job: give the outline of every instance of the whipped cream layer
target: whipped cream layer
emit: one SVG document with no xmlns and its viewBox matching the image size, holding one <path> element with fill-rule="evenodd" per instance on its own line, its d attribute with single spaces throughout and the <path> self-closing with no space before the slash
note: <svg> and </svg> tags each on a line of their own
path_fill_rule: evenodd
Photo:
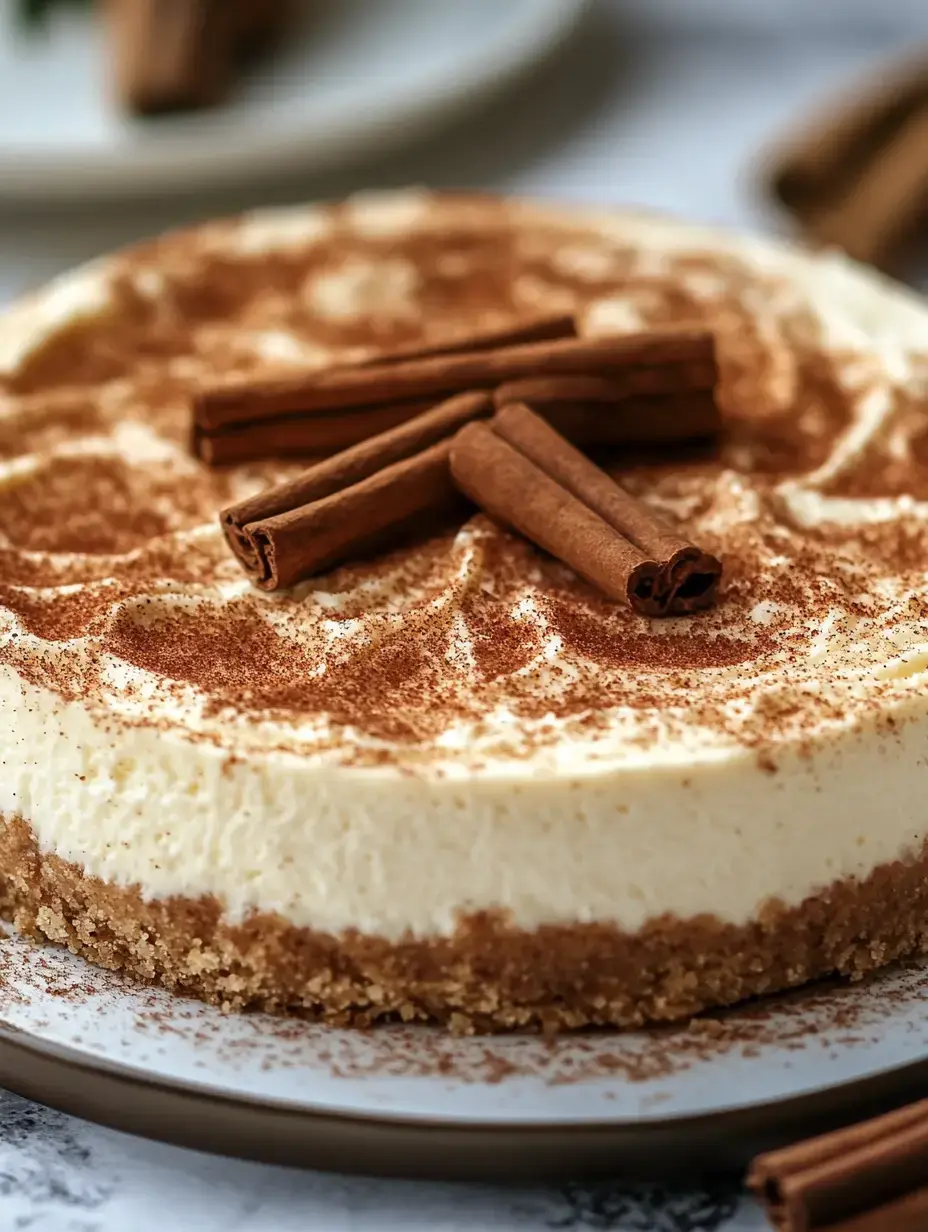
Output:
<svg viewBox="0 0 928 1232">
<path fill-rule="evenodd" d="M 663 914 L 746 923 L 773 898 L 792 906 L 830 884 L 920 852 L 927 834 L 928 685 L 928 310 L 901 290 L 843 261 L 648 218 L 559 211 L 518 203 L 402 194 L 358 199 L 340 207 L 253 216 L 168 237 L 82 270 L 11 311 L 0 327 L 0 814 L 24 816 L 42 848 L 152 897 L 216 895 L 235 920 L 260 909 L 327 932 L 353 928 L 390 937 L 449 933 L 462 913 L 503 909 L 517 926 L 608 920 L 630 931 Z M 188 455 L 186 397 L 191 387 L 231 373 L 273 373 L 560 310 L 576 310 L 586 333 L 626 332 L 669 321 L 705 322 L 718 332 L 728 430 L 720 457 L 623 460 L 622 479 L 726 562 L 722 603 L 706 616 L 655 622 L 608 603 L 566 569 L 480 517 L 378 560 L 348 566 L 281 596 L 256 593 L 225 550 L 216 510 L 298 468 L 265 464 L 209 474 Z"/>
</svg>

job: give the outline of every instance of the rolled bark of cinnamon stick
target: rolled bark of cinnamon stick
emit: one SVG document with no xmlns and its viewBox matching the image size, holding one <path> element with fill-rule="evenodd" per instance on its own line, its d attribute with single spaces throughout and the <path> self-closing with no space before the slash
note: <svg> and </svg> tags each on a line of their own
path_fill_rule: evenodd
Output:
<svg viewBox="0 0 928 1232">
<path fill-rule="evenodd" d="M 211 467 L 272 458 L 325 456 L 350 447 L 369 438 L 405 423 L 436 405 L 434 398 L 409 402 L 354 410 L 339 414 L 311 417 L 285 416 L 263 423 L 240 425 L 214 436 L 204 435 L 195 437 L 194 448 L 200 458 Z"/>
<path fill-rule="evenodd" d="M 494 519 L 512 528 L 565 563 L 613 600 L 627 600 L 632 576 L 641 563 L 642 555 L 631 543 L 616 534 L 605 521 L 487 426 L 478 423 L 462 430 L 453 443 L 452 472 L 460 488 Z"/>
<path fill-rule="evenodd" d="M 416 515 L 439 516 L 456 502 L 448 465 L 449 440 L 460 427 L 492 413 L 492 402 L 486 394 L 464 393 L 402 425 L 367 440 L 315 466 L 295 478 L 222 511 L 219 519 L 228 543 L 246 571 L 266 590 L 286 587 L 352 553 L 389 541 Z"/>
<path fill-rule="evenodd" d="M 217 432 L 248 421 L 255 423 L 295 414 L 321 414 L 384 403 L 445 396 L 468 389 L 491 389 L 503 383 L 533 377 L 609 374 L 625 397 L 714 389 L 717 378 L 714 335 L 700 328 L 681 328 L 621 337 L 562 339 L 504 347 L 486 352 L 447 354 L 417 359 L 266 380 L 256 384 L 237 381 L 199 392 L 193 399 L 194 420 L 200 432 Z"/>
<path fill-rule="evenodd" d="M 254 579 L 261 588 L 271 590 L 285 588 L 350 558 L 385 549 L 405 532 L 423 524 L 434 526 L 461 501 L 451 481 L 449 467 L 451 441 L 447 438 L 356 483 L 295 510 L 265 518 L 250 528 L 256 557 L 262 564 Z"/>
<path fill-rule="evenodd" d="M 913 240 L 928 211 L 928 107 L 927 103 L 903 120 L 899 129 L 880 151 L 876 152 L 844 199 L 836 206 L 813 217 L 808 228 L 817 242 L 836 245 L 858 260 L 884 268 Z"/>
<path fill-rule="evenodd" d="M 504 383 L 493 392 L 494 403 L 498 410 L 513 403 L 524 403 L 575 444 L 596 447 L 648 445 L 694 441 L 715 436 L 721 430 L 721 416 L 714 389 L 627 397 L 621 383 L 604 377 L 537 378 Z"/>
<path fill-rule="evenodd" d="M 352 366 L 370 368 L 436 356 L 470 354 L 497 348 L 566 338 L 577 337 L 575 317 L 569 314 L 546 314 L 507 325 L 481 329 L 412 346 L 390 349 Z"/>
<path fill-rule="evenodd" d="M 649 616 L 684 615 L 708 607 L 715 601 L 722 563 L 676 533 L 524 405 L 513 404 L 500 410 L 492 421 L 470 423 L 458 432 L 451 445 L 451 474 L 461 490 L 491 517 L 519 531 L 528 539 L 564 562 L 612 599 L 627 601 L 636 612 Z"/>
<path fill-rule="evenodd" d="M 798 216 L 808 216 L 835 205 L 881 149 L 914 111 L 928 104 L 928 57 L 922 55 L 903 64 L 884 65 L 871 80 L 838 98 L 772 151 L 767 158 L 767 176 L 773 195 Z"/>
<path fill-rule="evenodd" d="M 221 100 L 229 87 L 233 70 L 237 29 L 236 10 L 232 0 L 107 0 L 104 9 L 111 48 L 113 80 L 117 98 L 128 110 L 143 115 L 209 106 Z"/>
<path fill-rule="evenodd" d="M 569 399 L 523 399 L 569 440 L 589 448 L 605 448 L 686 444 L 714 436 L 720 429 L 720 414 L 713 391 L 696 391 L 691 394 L 659 394 L 623 399 L 613 404 L 601 401 L 580 402 Z M 326 415 L 286 416 L 264 422 L 239 425 L 216 434 L 194 434 L 194 451 L 205 464 L 216 467 L 276 458 L 323 458 L 415 418 L 436 404 L 434 398 Z M 508 398 L 499 405 L 522 398 Z"/>
<path fill-rule="evenodd" d="M 749 1187 L 764 1207 L 773 1226 L 783 1232 L 914 1232 L 928 1226 L 928 1099 L 852 1126 L 761 1155 L 753 1161 L 746 1180 Z"/>
<path fill-rule="evenodd" d="M 512 404 L 501 409 L 492 422 L 493 431 L 577 499 L 646 557 L 631 571 L 626 588 L 634 607 L 647 614 L 661 615 L 674 608 L 678 611 L 694 611 L 713 603 L 722 569 L 719 562 L 686 539 L 618 484 L 524 404 Z"/>
</svg>

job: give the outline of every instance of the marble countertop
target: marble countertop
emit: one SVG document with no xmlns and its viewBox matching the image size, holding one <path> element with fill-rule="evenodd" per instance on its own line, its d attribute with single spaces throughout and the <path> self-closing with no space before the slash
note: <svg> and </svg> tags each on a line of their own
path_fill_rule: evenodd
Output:
<svg viewBox="0 0 928 1232">
<path fill-rule="evenodd" d="M 352 189 L 410 183 L 489 188 L 601 202 L 621 202 L 658 207 L 725 224 L 777 229 L 751 178 L 758 148 L 814 99 L 898 45 L 916 25 L 921 3 L 817 5 L 814 29 L 801 28 L 804 3 L 746 5 L 727 0 L 687 7 L 672 0 L 604 0 L 562 56 L 505 99 L 500 112 L 475 116 L 428 144 L 388 162 L 318 181 L 270 185 L 208 199 L 150 202 L 132 207 L 0 211 L 0 303 L 84 258 L 171 225 L 258 204 L 340 195 Z M 166 1227 L 203 1232 L 400 1232 L 522 1232 L 628 1229 L 638 1232 L 745 1232 L 765 1226 L 759 1210 L 730 1186 L 692 1193 L 613 1185 L 510 1189 L 331 1177 L 224 1160 L 139 1140 L 89 1124 L 0 1092 L 0 1228 L 39 1232 L 159 1232 Z"/>
<path fill-rule="evenodd" d="M 144 1141 L 80 1121 L 7 1094 L 0 1094 L 0 1228 L 27 1232 L 164 1232 L 165 1227 L 190 1232 L 588 1232 L 717 1232 L 759 1232 L 766 1225 L 757 1208 L 730 1186 L 710 1186 L 698 1191 L 669 1191 L 656 1186 L 570 1185 L 559 1188 L 512 1188 L 347 1178 L 232 1161 Z"/>
</svg>

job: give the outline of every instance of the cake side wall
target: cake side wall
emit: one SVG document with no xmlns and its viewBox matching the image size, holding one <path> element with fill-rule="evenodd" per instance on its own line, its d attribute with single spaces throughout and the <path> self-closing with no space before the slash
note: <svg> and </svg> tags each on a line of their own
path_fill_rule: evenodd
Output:
<svg viewBox="0 0 928 1232">
<path fill-rule="evenodd" d="M 709 914 L 733 926 L 753 922 L 771 897 L 792 908 L 836 882 L 918 855 L 928 835 L 923 791 L 928 721 L 917 698 L 889 726 L 880 718 L 824 733 L 817 743 L 784 748 L 772 763 L 738 747 L 663 756 L 617 744 L 612 758 L 570 760 L 570 748 L 559 748 L 556 768 L 535 760 L 489 764 L 480 772 L 451 767 L 414 774 L 392 767 L 351 769 L 311 757 L 279 754 L 231 758 L 217 745 L 149 727 L 95 720 L 89 710 L 0 668 L 0 812 L 25 818 L 43 855 L 54 855 L 117 887 L 141 886 L 146 899 L 215 897 L 233 925 L 255 912 L 277 914 L 295 926 L 335 934 L 351 929 L 386 938 L 451 936 L 461 915 L 501 910 L 516 928 L 532 930 L 544 925 L 605 923 L 633 933 L 667 913 L 683 919 Z"/>
<path fill-rule="evenodd" d="M 857 978 L 895 959 L 928 951 L 928 844 L 917 859 L 882 866 L 863 881 L 843 880 L 794 908 L 770 903 L 755 924 L 740 928 L 708 915 L 681 920 L 667 914 L 633 935 L 604 924 L 549 925 L 533 931 L 516 929 L 499 913 L 479 913 L 461 919 L 451 937 L 423 940 L 407 937 L 396 942 L 352 931 L 337 936 L 293 927 L 276 915 L 256 914 L 238 925 L 225 920 L 215 898 L 144 900 L 138 891 L 106 884 L 53 855 L 41 856 L 28 826 L 17 818 L 0 819 L 0 909 L 28 936 L 64 944 L 100 965 L 228 1007 L 306 1014 L 340 1024 L 367 1025 L 381 1019 L 436 1020 L 459 1032 L 522 1029 L 565 1030 L 591 1025 L 631 1026 L 686 1018 L 698 1011 L 789 988 L 836 971 Z"/>
</svg>

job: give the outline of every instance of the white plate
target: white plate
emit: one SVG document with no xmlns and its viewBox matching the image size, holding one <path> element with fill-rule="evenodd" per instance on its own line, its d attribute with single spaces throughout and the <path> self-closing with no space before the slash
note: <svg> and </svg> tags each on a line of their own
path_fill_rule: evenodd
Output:
<svg viewBox="0 0 928 1232">
<path fill-rule="evenodd" d="M 139 123 L 120 116 L 107 102 L 103 49 L 98 25 L 65 7 L 43 35 L 27 36 L 12 21 L 13 0 L 0 0 L 0 199 L 77 198 L 187 190 L 287 172 L 317 170 L 418 137 L 457 111 L 484 99 L 557 46 L 575 24 L 589 0 L 477 0 L 455 3 L 427 0 L 301 0 L 306 16 L 285 47 L 241 83 L 229 104 L 210 112 Z"/>
<path fill-rule="evenodd" d="M 895 969 L 863 985 L 821 987 L 732 1011 L 713 1020 L 662 1032 L 605 1033 L 548 1040 L 532 1037 L 453 1039 L 426 1027 L 385 1027 L 365 1033 L 258 1015 L 235 1016 L 153 989 L 136 987 L 55 948 L 34 948 L 14 937 L 0 947 L 0 1030 L 98 1075 L 106 1068 L 142 1084 L 224 1103 L 232 1111 L 258 1107 L 310 1118 L 335 1118 L 462 1131 L 506 1129 L 529 1135 L 543 1129 L 573 1134 L 587 1130 L 667 1129 L 694 1118 L 711 1127 L 713 1119 L 730 1127 L 733 1113 L 751 1114 L 744 1123 L 750 1130 L 759 1111 L 928 1061 L 928 1017 L 924 1012 L 928 963 Z M 121 1122 L 96 1107 L 73 1107 L 67 1109 Z M 56 1104 L 56 1090 L 23 1092 Z M 263 1153 L 245 1138 L 234 1150 Z M 15 1087 L 18 1083 L 7 1062 L 1 1077 Z"/>
</svg>

